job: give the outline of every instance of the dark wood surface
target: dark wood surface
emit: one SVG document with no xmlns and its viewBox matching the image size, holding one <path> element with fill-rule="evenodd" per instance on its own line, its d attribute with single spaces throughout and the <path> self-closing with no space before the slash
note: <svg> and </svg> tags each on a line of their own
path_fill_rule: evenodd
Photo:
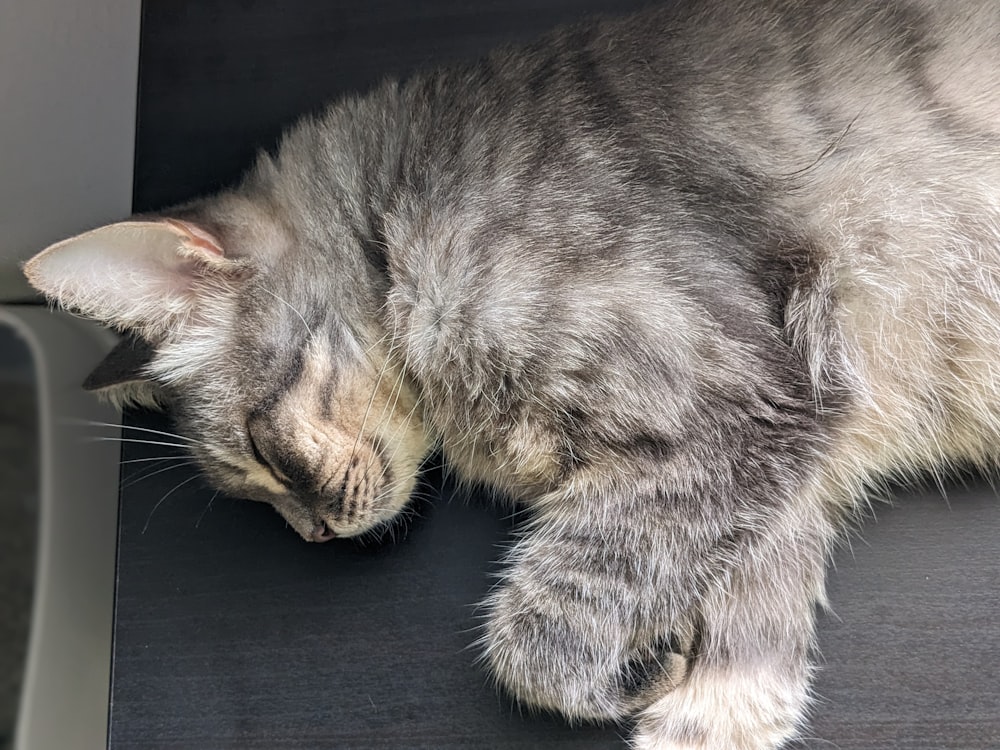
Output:
<svg viewBox="0 0 1000 750">
<path fill-rule="evenodd" d="M 126 443 L 121 505 L 110 744 L 114 748 L 624 748 L 625 727 L 569 727 L 557 717 L 530 715 L 496 692 L 475 662 L 476 603 L 487 591 L 513 524 L 483 498 L 457 495 L 436 471 L 429 473 L 419 514 L 400 538 L 366 546 L 350 541 L 305 545 L 269 507 L 216 495 L 186 465 L 137 460 L 166 455 L 167 448 Z M 150 210 L 233 181 L 256 147 L 269 147 L 287 122 L 342 92 L 363 90 L 387 73 L 403 74 L 432 62 L 474 57 L 497 43 L 530 35 L 592 9 L 626 7 L 619 2 L 300 2 L 147 0 L 144 5 L 135 209 Z M 829 581 L 833 614 L 820 615 L 819 698 L 803 749 L 994 750 L 1000 746 L 1000 542 L 1000 503 L 989 488 L 952 489 L 948 505 L 938 492 L 906 497 L 879 512 L 838 556 Z M 161 429 L 169 425 L 155 414 L 128 414 L 130 424 Z"/>
</svg>

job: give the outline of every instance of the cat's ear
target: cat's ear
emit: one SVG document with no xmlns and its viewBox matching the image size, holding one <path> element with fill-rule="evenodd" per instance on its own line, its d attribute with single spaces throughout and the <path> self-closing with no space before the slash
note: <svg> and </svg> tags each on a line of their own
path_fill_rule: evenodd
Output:
<svg viewBox="0 0 1000 750">
<path fill-rule="evenodd" d="M 26 263 L 24 270 L 29 282 L 49 298 L 63 306 L 120 329 L 133 330 L 148 338 L 154 338 L 185 320 L 198 316 L 214 296 L 224 295 L 252 273 L 252 265 L 245 259 L 228 257 L 222 243 L 208 231 L 189 222 L 166 219 L 155 221 L 127 221 L 102 227 L 52 245 Z"/>
<path fill-rule="evenodd" d="M 130 334 L 123 337 L 87 377 L 82 384 L 85 390 L 93 392 L 121 409 L 127 406 L 136 406 L 161 410 L 166 406 L 166 398 L 160 386 L 148 377 L 147 367 L 155 354 L 155 349 L 144 339 Z"/>
</svg>

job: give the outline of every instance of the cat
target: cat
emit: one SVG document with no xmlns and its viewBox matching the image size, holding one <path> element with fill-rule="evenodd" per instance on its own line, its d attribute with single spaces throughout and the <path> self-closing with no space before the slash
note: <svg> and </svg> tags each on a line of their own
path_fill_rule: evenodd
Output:
<svg viewBox="0 0 1000 750">
<path fill-rule="evenodd" d="M 781 747 L 801 730 L 808 707 L 815 606 L 824 604 L 825 560 L 871 487 L 884 478 L 964 464 L 994 466 L 1000 437 L 1000 5 L 983 0 L 681 1 L 625 18 L 591 20 L 479 60 L 385 83 L 364 96 L 345 98 L 288 130 L 275 154 L 261 154 L 238 187 L 152 215 L 102 227 L 50 247 L 25 264 L 27 278 L 52 301 L 138 337 L 140 349 L 121 348 L 91 384 L 120 399 L 168 405 L 206 476 L 231 495 L 267 502 L 308 542 L 362 534 L 390 523 L 407 504 L 424 457 L 438 448 L 460 479 L 492 486 L 531 511 L 488 607 L 481 653 L 498 682 L 524 702 L 578 720 L 634 720 L 633 747 L 666 750 L 763 750 Z"/>
</svg>

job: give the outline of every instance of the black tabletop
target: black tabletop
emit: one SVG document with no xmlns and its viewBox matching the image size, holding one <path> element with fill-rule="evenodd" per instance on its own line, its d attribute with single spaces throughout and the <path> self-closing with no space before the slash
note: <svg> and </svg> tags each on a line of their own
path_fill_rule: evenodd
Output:
<svg viewBox="0 0 1000 750">
<path fill-rule="evenodd" d="M 398 537 L 366 545 L 348 540 L 313 546 L 302 541 L 269 506 L 219 496 L 191 472 L 184 455 L 156 445 L 126 444 L 119 549 L 111 724 L 111 748 L 479 748 L 624 748 L 621 728 L 568 727 L 556 717 L 529 715 L 495 690 L 475 663 L 476 604 L 487 590 L 513 523 L 487 499 L 460 495 L 432 468 L 420 490 L 419 512 Z M 997 556 L 1000 504 L 991 490 L 978 486 L 950 489 L 947 503 L 938 491 L 902 496 L 850 540 L 837 556 L 830 577 L 831 614 L 821 615 L 818 700 L 805 749 L 994 750 L 1000 746 L 1000 563 Z M 129 414 L 128 424 L 153 429 L 170 428 L 161 415 Z M 177 455 L 160 463 L 145 459 Z"/>
<path fill-rule="evenodd" d="M 476 662 L 477 603 L 488 590 L 513 522 L 485 498 L 459 494 L 434 468 L 428 471 L 415 517 L 392 539 L 366 544 L 349 541 L 307 545 L 268 507 L 215 494 L 182 456 L 164 445 L 124 444 L 110 736 L 111 748 L 623 748 L 627 727 L 570 727 L 557 717 L 530 714 L 496 691 Z M 387 73 L 402 74 L 436 61 L 473 57 L 501 41 L 525 37 L 594 9 L 626 9 L 624 2 L 422 1 L 285 2 L 148 0 L 144 2 L 135 209 L 150 210 L 233 181 L 257 147 L 272 144 L 282 125 L 344 91 L 363 90 Z M 829 590 L 835 614 L 821 615 L 818 702 L 804 748 L 982 750 L 1000 748 L 1000 542 L 1000 505 L 991 491 L 976 487 L 952 490 L 948 505 L 938 492 L 901 498 L 896 508 L 884 508 L 838 555 Z M 128 413 L 127 425 L 169 430 L 162 415 Z"/>
</svg>

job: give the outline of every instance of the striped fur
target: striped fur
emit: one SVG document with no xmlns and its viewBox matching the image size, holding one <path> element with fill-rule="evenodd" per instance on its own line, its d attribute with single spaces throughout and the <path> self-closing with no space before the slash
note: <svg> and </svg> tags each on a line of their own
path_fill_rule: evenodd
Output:
<svg viewBox="0 0 1000 750">
<path fill-rule="evenodd" d="M 500 584 L 488 601 L 482 657 L 499 682 L 524 701 L 578 719 L 635 719 L 634 747 L 664 750 L 763 750 L 779 747 L 801 727 L 808 704 L 814 606 L 823 601 L 824 563 L 838 535 L 871 486 L 887 476 L 996 463 L 1000 423 L 1000 4 L 968 0 L 680 1 L 629 19 L 582 24 L 471 64 L 436 71 L 341 102 L 290 129 L 275 157 L 263 155 L 238 189 L 152 217 L 61 243 L 27 264 L 29 278 L 56 301 L 151 340 L 156 353 L 144 371 L 175 409 L 180 428 L 200 438 L 196 454 L 208 475 L 229 492 L 272 503 L 306 540 L 357 534 L 390 522 L 404 508 L 421 460 L 438 445 L 459 477 L 495 487 L 532 510 Z"/>
</svg>

